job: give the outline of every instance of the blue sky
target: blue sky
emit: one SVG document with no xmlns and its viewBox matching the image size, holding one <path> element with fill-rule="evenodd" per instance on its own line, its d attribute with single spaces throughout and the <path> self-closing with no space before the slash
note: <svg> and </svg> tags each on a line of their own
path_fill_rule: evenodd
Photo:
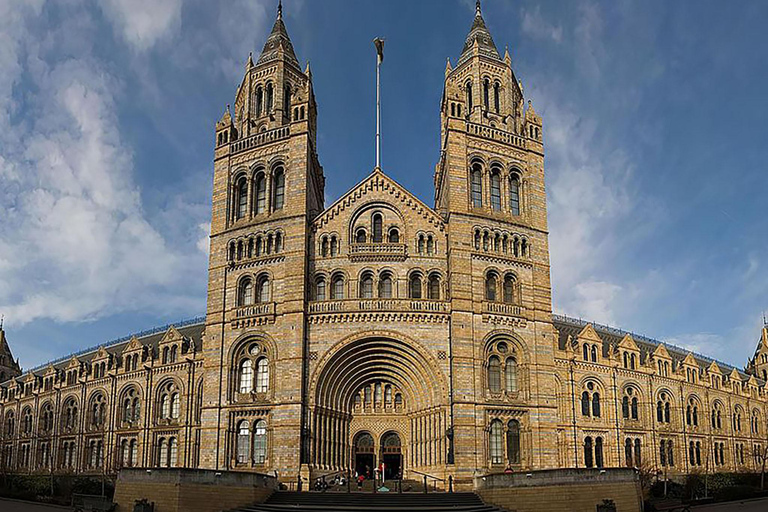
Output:
<svg viewBox="0 0 768 512">
<path fill-rule="evenodd" d="M 768 302 L 768 196 L 765 191 L 768 123 L 768 2 L 740 1 L 737 8 L 717 1 L 679 2 L 484 0 L 483 14 L 501 52 L 508 45 L 516 74 L 544 122 L 555 310 L 662 339 L 741 366 L 753 351 Z M 107 340 L 204 312 L 214 123 L 232 100 L 250 50 L 257 56 L 275 17 L 275 0 L 127 0 L 0 0 L 0 305 L 11 346 L 25 368 Z M 327 178 L 326 201 L 329 205 L 373 167 L 375 35 L 387 38 L 383 77 L 383 168 L 388 173 L 432 205 L 432 172 L 438 156 L 439 108 L 446 58 L 456 61 L 472 21 L 474 0 L 387 1 L 285 0 L 285 20 L 300 61 L 310 60 L 319 107 L 319 153 Z"/>
</svg>

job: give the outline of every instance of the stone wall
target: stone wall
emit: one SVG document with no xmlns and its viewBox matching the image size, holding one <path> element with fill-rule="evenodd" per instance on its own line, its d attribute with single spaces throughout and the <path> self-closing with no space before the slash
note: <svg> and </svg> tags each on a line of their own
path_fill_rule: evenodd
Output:
<svg viewBox="0 0 768 512">
<path fill-rule="evenodd" d="M 114 498 L 118 512 L 131 512 L 136 500 L 145 499 L 155 503 L 155 512 L 216 512 L 250 504 L 264 502 L 278 487 L 275 477 L 254 473 L 220 472 L 205 470 L 175 469 L 125 469 L 119 472 Z"/>
<path fill-rule="evenodd" d="M 509 474 L 494 474 L 475 478 L 476 491 L 486 503 L 495 505 L 516 512 L 530 512 L 546 510 L 550 512 L 569 511 L 593 511 L 606 500 L 612 500 L 619 512 L 641 512 L 642 497 L 637 473 L 631 469 L 588 470 L 584 469 L 561 469 Z"/>
</svg>

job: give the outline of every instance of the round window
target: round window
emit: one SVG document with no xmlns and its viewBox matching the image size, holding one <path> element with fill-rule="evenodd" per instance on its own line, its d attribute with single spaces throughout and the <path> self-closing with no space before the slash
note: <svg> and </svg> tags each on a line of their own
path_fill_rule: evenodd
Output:
<svg viewBox="0 0 768 512">
<path fill-rule="evenodd" d="M 594 389 L 594 384 L 591 382 L 590 381 L 587 385 L 587 389 L 591 391 Z"/>
<path fill-rule="evenodd" d="M 260 348 L 258 345 L 254 345 L 250 347 L 249 353 L 254 356 L 259 354 L 260 352 Z"/>
<path fill-rule="evenodd" d="M 507 353 L 508 349 L 507 343 L 501 342 L 497 344 L 497 350 L 501 353 Z"/>
</svg>

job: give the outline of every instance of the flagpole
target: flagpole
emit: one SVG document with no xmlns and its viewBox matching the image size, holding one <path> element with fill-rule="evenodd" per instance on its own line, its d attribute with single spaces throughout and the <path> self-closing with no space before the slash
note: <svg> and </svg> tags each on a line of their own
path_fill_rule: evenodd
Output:
<svg viewBox="0 0 768 512">
<path fill-rule="evenodd" d="M 380 90 L 380 67 L 383 60 L 383 49 L 384 39 L 376 38 L 374 42 L 377 52 L 376 81 L 376 106 L 377 110 L 376 131 L 376 168 L 380 169 L 381 163 L 381 113 Z"/>
</svg>

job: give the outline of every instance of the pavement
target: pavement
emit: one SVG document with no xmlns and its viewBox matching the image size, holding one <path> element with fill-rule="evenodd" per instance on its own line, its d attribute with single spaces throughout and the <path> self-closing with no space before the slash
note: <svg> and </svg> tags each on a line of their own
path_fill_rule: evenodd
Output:
<svg viewBox="0 0 768 512">
<path fill-rule="evenodd" d="M 768 511 L 768 498 L 760 498 L 760 499 L 737 501 L 716 504 L 696 506 L 691 508 L 691 512 L 729 512 L 733 511 L 740 512 L 764 512 Z"/>
<path fill-rule="evenodd" d="M 64 507 L 17 500 L 13 500 L 4 498 L 0 498 L 0 511 L 5 512 L 62 512 L 66 511 L 71 512 L 73 508 L 69 507 Z"/>
</svg>

